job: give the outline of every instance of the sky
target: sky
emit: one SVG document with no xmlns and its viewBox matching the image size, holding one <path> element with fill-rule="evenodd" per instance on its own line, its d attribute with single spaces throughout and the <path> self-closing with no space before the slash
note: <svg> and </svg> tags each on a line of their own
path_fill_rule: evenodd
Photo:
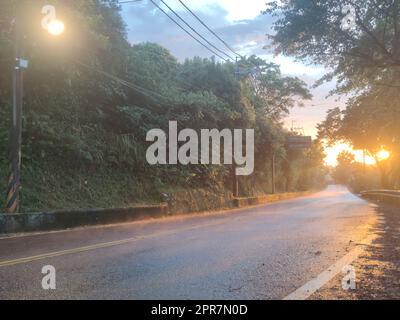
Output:
<svg viewBox="0 0 400 320">
<path fill-rule="evenodd" d="M 264 47 L 269 44 L 267 34 L 273 34 L 272 26 L 274 18 L 261 12 L 266 9 L 266 0 L 181 0 L 192 10 L 213 30 L 235 50 L 242 55 L 250 55 L 255 54 L 269 61 L 280 65 L 282 72 L 286 75 L 297 76 L 308 84 L 313 95 L 313 100 L 304 102 L 305 107 L 295 107 L 284 121 L 287 128 L 293 127 L 299 129 L 301 133 L 315 137 L 317 133 L 316 125 L 324 120 L 327 110 L 336 107 L 344 107 L 346 99 L 335 96 L 327 98 L 330 92 L 335 86 L 334 81 L 316 89 L 311 88 L 315 81 L 322 77 L 327 71 L 323 66 L 311 65 L 283 56 L 275 56 L 271 50 Z M 128 39 L 133 44 L 148 41 L 158 43 L 167 48 L 181 61 L 195 56 L 208 57 L 213 55 L 181 30 L 148 0 L 143 0 L 135 3 L 123 5 L 123 16 L 128 28 Z M 220 49 L 228 53 L 230 52 L 214 37 L 192 16 L 185 9 L 177 0 L 163 0 L 170 6 L 191 25 Z M 336 157 L 335 153 L 340 152 L 338 148 L 330 149 L 328 163 L 334 165 Z M 160 1 L 156 0 L 167 12 L 168 10 Z"/>
</svg>

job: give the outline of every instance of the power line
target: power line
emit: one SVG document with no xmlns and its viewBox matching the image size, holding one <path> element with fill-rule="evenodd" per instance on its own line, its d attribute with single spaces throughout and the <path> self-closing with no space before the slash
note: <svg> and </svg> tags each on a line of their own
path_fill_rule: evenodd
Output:
<svg viewBox="0 0 400 320">
<path fill-rule="evenodd" d="M 157 102 L 160 102 L 160 100 L 164 100 L 164 102 L 168 102 L 170 104 L 176 104 L 166 97 L 156 92 L 137 85 L 133 83 L 126 80 L 122 79 L 117 76 L 100 69 L 77 60 L 69 61 L 72 62 L 103 75 L 119 83 L 140 93 L 145 96 L 154 100 Z M 187 88 L 183 88 L 177 85 L 175 88 L 184 92 L 191 92 L 192 88 L 200 91 L 207 91 L 207 89 L 198 87 L 194 85 L 188 85 L 185 83 L 179 83 Z M 135 73 L 137 76 L 141 76 L 139 74 Z"/>
<path fill-rule="evenodd" d="M 178 0 L 185 8 L 188 11 L 207 29 L 210 32 L 218 39 L 231 51 L 237 56 L 241 58 L 243 57 L 230 47 L 230 45 L 225 42 L 227 41 L 225 41 L 209 27 L 208 26 L 205 22 L 188 7 L 183 1 L 179 0 Z"/>
<path fill-rule="evenodd" d="M 140 2 L 144 0 L 131 0 L 129 1 L 119 1 L 118 4 L 126 4 Z"/>
<path fill-rule="evenodd" d="M 195 37 L 186 29 L 180 24 L 164 10 L 157 4 L 152 0 L 148 0 L 152 2 L 154 6 L 155 6 L 162 12 L 172 21 L 180 28 L 197 42 L 200 44 L 215 55 L 217 56 L 226 62 L 229 61 L 223 57 L 210 48 L 198 39 Z"/>
<path fill-rule="evenodd" d="M 232 57 L 223 51 L 221 50 L 203 36 L 194 28 L 188 23 L 175 11 L 163 0 L 159 0 L 177 17 L 188 27 L 196 34 L 202 39 L 209 45 L 219 52 L 227 57 L 232 60 L 235 60 Z"/>
<path fill-rule="evenodd" d="M 226 62 L 228 61 L 227 59 L 223 57 L 198 39 L 186 29 L 177 21 L 170 15 L 152 0 L 148 0 L 162 12 L 173 22 L 186 33 L 197 42 L 215 55 L 217 56 Z M 221 50 L 209 41 L 191 26 L 178 14 L 169 6 L 164 1 L 160 0 L 170 11 L 182 21 L 195 33 L 202 39 L 216 50 L 222 54 L 228 57 L 229 59 L 234 60 L 232 57 Z M 117 2 L 120 4 L 126 4 L 139 2 L 144 0 L 131 0 L 129 1 L 123 1 Z"/>
<path fill-rule="evenodd" d="M 93 71 L 97 72 L 125 86 L 130 88 L 151 99 L 157 102 L 160 102 L 160 100 L 164 100 L 164 102 L 168 100 L 167 98 L 153 91 L 146 89 L 135 84 L 127 81 L 107 72 L 79 61 L 75 61 L 73 62 Z"/>
</svg>

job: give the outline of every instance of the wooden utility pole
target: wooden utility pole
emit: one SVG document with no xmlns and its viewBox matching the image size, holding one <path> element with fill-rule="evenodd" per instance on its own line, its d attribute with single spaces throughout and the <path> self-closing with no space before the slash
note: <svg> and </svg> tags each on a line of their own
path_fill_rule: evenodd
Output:
<svg viewBox="0 0 400 320">
<path fill-rule="evenodd" d="M 21 151 L 22 129 L 22 117 L 23 95 L 23 70 L 28 67 L 28 62 L 22 58 L 21 48 L 22 46 L 21 23 L 21 8 L 17 5 L 14 22 L 14 31 L 15 35 L 14 46 L 14 62 L 12 82 L 12 121 L 10 131 L 10 144 L 9 148 L 10 152 L 10 171 L 8 179 L 6 206 L 7 213 L 18 213 L 20 206 L 21 169 Z"/>
<path fill-rule="evenodd" d="M 275 176 L 276 170 L 275 161 L 276 159 L 275 152 L 273 152 L 272 155 L 271 170 L 272 174 L 272 178 L 271 183 L 272 181 L 272 194 L 275 194 L 276 192 L 276 185 Z"/>
<path fill-rule="evenodd" d="M 232 189 L 233 197 L 239 197 L 239 183 L 238 178 L 236 174 L 236 166 L 237 168 L 236 161 L 233 147 L 232 149 L 233 156 L 232 167 Z M 238 61 L 238 57 L 236 57 L 236 69 L 235 76 L 238 81 L 240 81 L 239 74 L 239 68 Z M 233 140 L 233 145 L 235 145 L 234 141 Z"/>
<path fill-rule="evenodd" d="M 363 152 L 363 173 L 366 174 L 366 151 L 364 147 Z"/>
</svg>

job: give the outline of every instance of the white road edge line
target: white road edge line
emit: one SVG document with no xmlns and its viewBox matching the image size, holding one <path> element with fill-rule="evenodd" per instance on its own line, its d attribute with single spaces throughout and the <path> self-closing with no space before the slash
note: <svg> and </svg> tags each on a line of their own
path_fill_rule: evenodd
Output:
<svg viewBox="0 0 400 320">
<path fill-rule="evenodd" d="M 295 291 L 282 299 L 285 300 L 305 300 L 307 299 L 326 284 L 331 280 L 337 275 L 342 272 L 343 267 L 349 265 L 359 257 L 361 253 L 365 251 L 365 245 L 369 245 L 376 237 L 376 235 L 371 235 L 362 241 L 363 245 L 359 245 L 354 249 L 347 254 L 316 277 L 308 282 L 304 285 Z"/>
</svg>

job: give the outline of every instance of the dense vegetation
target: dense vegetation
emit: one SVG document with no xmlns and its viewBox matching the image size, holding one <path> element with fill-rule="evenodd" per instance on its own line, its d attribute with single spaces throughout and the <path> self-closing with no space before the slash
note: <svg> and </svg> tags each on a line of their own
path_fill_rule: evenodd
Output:
<svg viewBox="0 0 400 320">
<path fill-rule="evenodd" d="M 230 168 L 225 166 L 151 166 L 146 162 L 145 153 L 148 145 L 145 141 L 146 131 L 155 128 L 167 129 L 169 120 L 177 120 L 180 128 L 254 128 L 256 133 L 255 172 L 251 177 L 241 178 L 241 195 L 271 192 L 271 159 L 273 151 L 277 157 L 277 186 L 280 191 L 306 190 L 321 185 L 324 176 L 322 147 L 317 142 L 310 151 L 288 151 L 285 146 L 286 137 L 291 134 L 282 128 L 282 119 L 297 100 L 311 98 L 306 86 L 300 79 L 282 76 L 278 66 L 254 57 L 244 58 L 239 62 L 242 68 L 257 67 L 259 71 L 256 76 L 243 76 L 238 80 L 235 76 L 235 63 L 219 63 L 214 59 L 193 58 L 181 63 L 164 48 L 152 43 L 130 45 L 126 40 L 124 24 L 116 1 L 95 0 L 53 1 L 57 5 L 59 14 L 68 27 L 68 33 L 54 40 L 40 29 L 40 2 L 4 0 L 0 2 L 0 120 L 0 173 L 4 182 L 7 172 L 7 149 L 10 112 L 10 84 L 12 64 L 13 29 L 12 22 L 16 3 L 23 7 L 28 18 L 23 19 L 25 57 L 30 60 L 30 66 L 25 75 L 25 97 L 23 122 L 22 177 L 22 210 L 54 209 L 58 208 L 127 205 L 137 203 L 160 202 L 162 193 L 179 194 L 179 190 L 204 189 L 213 193 L 226 194 L 230 188 Z M 5 182 L 0 186 L 0 194 L 5 194 Z"/>
<path fill-rule="evenodd" d="M 349 101 L 345 110 L 335 109 L 330 110 L 325 121 L 319 125 L 320 138 L 330 144 L 342 141 L 348 142 L 356 148 L 366 150 L 367 154 L 375 158 L 377 162 L 377 168 L 369 167 L 367 171 L 363 169 L 345 154 L 341 154 L 340 161 L 345 169 L 353 162 L 353 170 L 348 173 L 353 182 L 359 189 L 372 187 L 400 188 L 400 97 L 399 93 L 400 83 L 400 3 L 396 0 L 358 0 L 350 1 L 334 0 L 330 1 L 292 0 L 271 2 L 267 11 L 280 17 L 275 25 L 275 34 L 271 37 L 279 53 L 285 53 L 306 61 L 325 65 L 330 72 L 321 79 L 318 84 L 334 79 L 338 81 L 335 93 L 341 94 L 346 93 L 352 97 Z M 354 24 L 343 29 L 343 22 L 347 22 L 349 12 L 343 9 L 350 4 L 353 8 L 355 14 L 353 18 Z M 382 149 L 390 151 L 390 159 L 380 159 L 378 155 Z"/>
</svg>

